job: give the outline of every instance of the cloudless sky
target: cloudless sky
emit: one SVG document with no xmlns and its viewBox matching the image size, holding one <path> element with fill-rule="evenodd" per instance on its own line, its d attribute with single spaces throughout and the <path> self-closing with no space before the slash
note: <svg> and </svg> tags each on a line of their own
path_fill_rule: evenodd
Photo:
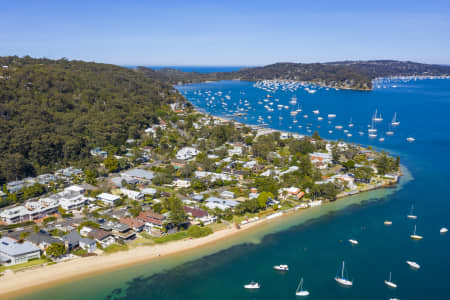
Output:
<svg viewBox="0 0 450 300">
<path fill-rule="evenodd" d="M 262 65 L 278 62 L 320 62 L 341 60 L 376 59 L 394 59 L 433 63 L 450 64 L 450 1 L 417 1 L 315 0 L 203 1 L 187 0 L 181 1 L 171 0 L 149 1 L 127 0 L 92 1 L 0 0 L 0 56 L 12 55 L 37 57 L 78 59 L 124 65 Z"/>
</svg>

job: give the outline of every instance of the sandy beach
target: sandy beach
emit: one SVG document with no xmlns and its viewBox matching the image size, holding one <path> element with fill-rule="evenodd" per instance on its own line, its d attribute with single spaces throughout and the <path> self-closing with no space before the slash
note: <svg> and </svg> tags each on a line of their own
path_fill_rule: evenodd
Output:
<svg viewBox="0 0 450 300">
<path fill-rule="evenodd" d="M 28 293 L 32 290 L 44 289 L 53 285 L 92 275 L 99 274 L 110 270 L 117 269 L 166 256 L 176 254 L 180 252 L 214 243 L 226 238 L 246 231 L 251 228 L 269 220 L 267 219 L 262 219 L 245 225 L 238 229 L 231 225 L 208 236 L 196 239 L 186 239 L 158 245 L 137 247 L 126 251 L 110 254 L 79 258 L 56 264 L 27 269 L 16 273 L 12 272 L 8 272 L 3 276 L 0 277 L 0 298 L 5 299 Z"/>
</svg>

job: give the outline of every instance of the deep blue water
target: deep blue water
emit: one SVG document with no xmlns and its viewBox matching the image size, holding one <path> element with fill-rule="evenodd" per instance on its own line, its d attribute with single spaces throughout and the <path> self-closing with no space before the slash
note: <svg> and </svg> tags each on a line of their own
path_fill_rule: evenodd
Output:
<svg viewBox="0 0 450 300">
<path fill-rule="evenodd" d="M 253 87 L 253 83 L 236 81 L 189 85 L 176 87 L 196 106 L 205 111 L 222 116 L 228 114 L 220 104 L 224 95 L 229 95 L 228 107 L 237 107 L 240 99 L 249 101 L 251 107 L 246 118 L 238 120 L 256 125 L 258 116 L 262 116 L 271 127 L 306 134 L 306 126 L 318 131 L 325 138 L 346 140 L 378 147 L 401 156 L 401 161 L 413 175 L 414 179 L 405 184 L 403 189 L 389 196 L 334 212 L 316 220 L 267 236 L 258 244 L 246 243 L 152 275 L 142 266 L 132 276 L 125 272 L 101 276 L 50 289 L 22 299 L 45 299 L 63 297 L 70 299 L 102 299 L 107 293 L 110 299 L 235 299 L 295 299 L 295 290 L 300 277 L 304 277 L 305 286 L 311 293 L 310 299 L 387 299 L 393 297 L 404 299 L 450 299 L 450 234 L 442 235 L 438 231 L 442 226 L 450 227 L 450 80 L 426 80 L 406 83 L 395 83 L 398 87 L 389 86 L 368 92 L 339 91 L 320 89 L 313 95 L 299 89 L 295 93 L 302 111 L 297 117 L 298 123 L 294 124 L 288 109 L 276 110 L 277 103 L 290 106 L 291 92 L 278 92 L 273 95 L 274 109 L 271 120 L 267 120 L 268 112 L 258 102 L 266 97 L 267 92 Z M 367 132 L 367 126 L 376 108 L 385 120 L 377 125 L 380 136 L 385 131 L 395 111 L 401 123 L 394 135 L 383 142 L 358 135 L 359 130 Z M 354 280 L 353 288 L 341 288 L 333 279 L 342 260 L 346 261 L 348 276 Z M 223 96 L 216 96 L 212 103 L 205 101 L 205 96 L 198 96 L 198 90 L 216 92 L 221 91 Z M 346 128 L 351 117 L 354 125 L 351 138 L 333 127 L 339 124 Z M 260 282 L 262 286 L 259 291 L 250 292 L 243 289 L 242 285 L 252 280 Z M 287 263 L 291 270 L 285 274 L 273 272 L 272 265 Z M 424 239 L 419 242 L 409 239 L 414 223 Z M 390 272 L 398 288 L 394 291 L 383 284 Z M 406 259 L 416 261 L 422 266 L 420 270 L 412 270 L 405 264 Z M 417 222 L 406 218 L 412 204 L 416 207 Z M 324 121 L 313 120 L 312 110 L 319 109 Z M 361 242 L 353 247 L 346 241 L 351 237 Z M 329 125 L 326 116 L 331 113 L 338 115 Z M 393 220 L 393 225 L 389 227 L 382 225 L 385 219 Z M 408 135 L 417 138 L 415 143 L 405 142 Z M 111 279 L 123 276 L 119 291 L 117 280 Z M 304 114 L 310 115 L 308 119 L 303 118 Z"/>
</svg>

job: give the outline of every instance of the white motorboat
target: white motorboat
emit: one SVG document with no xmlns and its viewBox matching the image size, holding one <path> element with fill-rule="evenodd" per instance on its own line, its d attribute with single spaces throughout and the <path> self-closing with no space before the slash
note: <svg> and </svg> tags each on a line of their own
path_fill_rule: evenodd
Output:
<svg viewBox="0 0 450 300">
<path fill-rule="evenodd" d="M 348 241 L 352 244 L 354 245 L 358 245 L 360 243 L 358 241 L 353 239 L 349 239 Z"/>
<path fill-rule="evenodd" d="M 249 283 L 244 285 L 244 288 L 249 289 L 259 289 L 260 287 L 259 283 L 253 281 Z"/>
<path fill-rule="evenodd" d="M 416 234 L 416 224 L 414 227 L 414 231 L 412 235 L 410 235 L 411 238 L 416 240 L 420 240 L 424 238 L 423 237 L 419 235 Z"/>
<path fill-rule="evenodd" d="M 296 296 L 307 296 L 309 295 L 309 291 L 305 290 L 303 290 L 303 279 L 302 277 L 297 288 L 296 292 Z"/>
<path fill-rule="evenodd" d="M 414 215 L 414 205 L 412 205 L 410 214 L 406 216 L 408 217 L 406 218 L 413 219 L 414 219 L 414 220 L 418 218 L 416 217 L 418 216 Z"/>
<path fill-rule="evenodd" d="M 406 262 L 411 268 L 416 269 L 420 269 L 420 265 L 417 263 L 413 261 L 409 261 L 407 260 Z"/>
<path fill-rule="evenodd" d="M 378 139 L 380 140 L 378 141 L 382 142 L 386 139 L 382 137 Z"/>
<path fill-rule="evenodd" d="M 384 225 L 388 226 L 392 225 L 392 221 L 386 220 L 385 222 L 384 220 Z"/>
<path fill-rule="evenodd" d="M 385 282 L 384 280 L 385 284 L 392 288 L 397 288 L 397 285 L 396 284 L 392 282 L 391 275 L 392 275 L 390 271 L 389 280 L 385 280 Z"/>
<path fill-rule="evenodd" d="M 275 269 L 273 270 L 282 271 L 287 271 L 289 270 L 288 265 L 287 265 L 281 264 L 283 265 L 277 265 L 273 267 Z"/>
<path fill-rule="evenodd" d="M 345 262 L 343 260 L 342 265 L 341 275 L 334 278 L 336 282 L 337 282 L 342 285 L 347 287 L 351 287 L 353 285 L 353 281 L 350 280 L 345 278 L 344 275 Z"/>
<path fill-rule="evenodd" d="M 414 142 L 415 140 L 416 139 L 412 137 L 408 137 L 405 139 L 409 142 Z"/>
<path fill-rule="evenodd" d="M 319 115 L 319 110 L 313 110 L 313 113 L 317 115 L 318 113 Z"/>
<path fill-rule="evenodd" d="M 444 227 L 440 229 L 440 233 L 443 234 L 448 232 L 448 229 L 445 227 Z"/>
<path fill-rule="evenodd" d="M 336 114 L 328 114 L 328 118 L 335 118 L 336 116 Z"/>
<path fill-rule="evenodd" d="M 392 131 L 388 131 L 387 130 L 386 135 L 390 136 L 394 135 L 394 132 Z"/>
</svg>

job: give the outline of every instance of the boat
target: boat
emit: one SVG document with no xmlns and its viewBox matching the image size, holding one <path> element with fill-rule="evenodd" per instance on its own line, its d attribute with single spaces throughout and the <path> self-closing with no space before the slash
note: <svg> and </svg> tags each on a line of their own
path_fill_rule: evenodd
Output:
<svg viewBox="0 0 450 300">
<path fill-rule="evenodd" d="M 244 288 L 249 289 L 259 289 L 260 287 L 259 283 L 253 281 L 249 283 L 244 285 Z"/>
<path fill-rule="evenodd" d="M 323 120 L 323 117 L 318 117 L 317 120 L 319 121 Z"/>
<path fill-rule="evenodd" d="M 392 131 L 388 131 L 387 130 L 386 135 L 390 136 L 394 135 L 394 132 Z"/>
<path fill-rule="evenodd" d="M 385 280 L 385 282 L 384 280 L 385 284 L 392 288 L 397 288 L 397 285 L 390 280 L 392 280 L 391 277 L 392 273 L 390 271 L 389 280 Z"/>
<path fill-rule="evenodd" d="M 328 118 L 335 118 L 336 116 L 336 114 L 328 114 Z"/>
<path fill-rule="evenodd" d="M 319 115 L 319 110 L 313 110 L 312 112 L 317 115 L 318 113 Z"/>
<path fill-rule="evenodd" d="M 392 221 L 390 221 L 386 220 L 385 222 L 384 220 L 384 225 L 388 226 L 392 225 Z"/>
<path fill-rule="evenodd" d="M 440 229 L 440 233 L 443 234 L 448 232 L 448 229 L 445 227 L 444 227 Z"/>
<path fill-rule="evenodd" d="M 373 119 L 375 122 L 379 122 L 383 121 L 383 119 L 381 115 L 381 112 L 379 116 L 378 117 L 377 111 L 376 109 Z"/>
<path fill-rule="evenodd" d="M 354 245 L 358 245 L 359 242 L 358 241 L 353 239 L 349 239 L 348 241 L 352 244 Z"/>
<path fill-rule="evenodd" d="M 349 123 L 348 126 L 350 128 L 354 127 L 354 125 L 352 121 L 352 118 L 351 118 Z"/>
<path fill-rule="evenodd" d="M 368 134 L 369 138 L 374 138 L 378 135 L 374 133 L 370 133 Z"/>
<path fill-rule="evenodd" d="M 296 296 L 307 296 L 309 295 L 309 291 L 305 290 L 303 290 L 303 279 L 302 277 L 297 288 L 296 292 Z"/>
<path fill-rule="evenodd" d="M 273 267 L 275 269 L 273 270 L 282 271 L 287 271 L 289 270 L 288 265 L 287 265 L 281 264 L 283 265 L 277 265 Z"/>
<path fill-rule="evenodd" d="M 413 261 L 408 261 L 407 259 L 406 263 L 411 267 L 414 269 L 420 269 L 420 265 L 417 263 Z"/>
<path fill-rule="evenodd" d="M 406 216 L 408 217 L 406 218 L 413 219 L 417 219 L 417 216 L 413 214 L 414 210 L 414 205 L 412 205 L 410 214 Z"/>
<path fill-rule="evenodd" d="M 396 120 L 396 113 L 395 111 L 393 119 L 391 123 L 393 126 L 397 126 L 400 125 L 400 122 Z"/>
<path fill-rule="evenodd" d="M 412 235 L 410 235 L 411 238 L 416 240 L 420 240 L 424 238 L 423 237 L 419 235 L 416 234 L 416 225 L 414 225 L 414 231 Z"/>
<path fill-rule="evenodd" d="M 340 125 L 336 125 L 335 128 L 339 130 L 343 128 L 344 127 Z"/>
<path fill-rule="evenodd" d="M 350 280 L 345 278 L 344 275 L 345 262 L 343 260 L 342 265 L 341 276 L 337 276 L 334 278 L 336 282 L 337 282 L 342 285 L 347 287 L 351 287 L 353 285 L 353 281 Z"/>
<path fill-rule="evenodd" d="M 382 142 L 386 139 L 382 137 L 378 139 L 380 140 L 378 141 Z"/>
<path fill-rule="evenodd" d="M 414 142 L 415 140 L 416 139 L 412 137 L 408 137 L 405 139 L 409 142 Z"/>
</svg>

